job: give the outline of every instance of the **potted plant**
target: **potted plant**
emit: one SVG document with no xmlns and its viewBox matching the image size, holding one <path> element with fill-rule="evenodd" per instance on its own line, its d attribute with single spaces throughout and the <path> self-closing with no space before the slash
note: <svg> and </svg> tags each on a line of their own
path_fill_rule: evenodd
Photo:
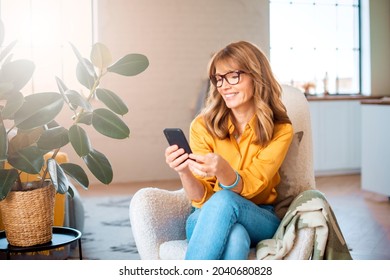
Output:
<svg viewBox="0 0 390 280">
<path fill-rule="evenodd" d="M 108 184 L 113 180 L 113 172 L 108 158 L 93 147 L 85 127 L 90 126 L 103 135 L 115 139 L 123 139 L 129 137 L 129 129 L 121 117 L 128 112 L 128 108 L 118 95 L 108 89 L 101 87 L 101 82 L 108 72 L 125 76 L 132 76 L 137 75 L 145 70 L 149 64 L 147 57 L 141 54 L 127 54 L 113 63 L 109 49 L 103 44 L 97 43 L 93 45 L 89 58 L 83 57 L 74 45 L 70 44 L 77 58 L 78 62 L 75 72 L 78 80 L 88 91 L 88 96 L 67 87 L 65 82 L 58 78 L 53 76 L 58 86 L 58 92 L 41 92 L 24 95 L 20 92 L 32 77 L 35 67 L 32 61 L 21 59 L 13 60 L 11 54 L 15 41 L 0 52 L 0 210 L 3 217 L 4 227 L 6 218 L 4 212 L 11 208 L 10 203 L 16 200 L 8 201 L 15 194 L 26 194 L 35 190 L 49 189 L 41 200 L 32 195 L 27 198 L 25 204 L 15 208 L 24 210 L 30 221 L 42 205 L 38 206 L 38 210 L 33 210 L 32 203 L 42 200 L 43 204 L 53 204 L 45 200 L 57 193 L 72 195 L 72 182 L 75 182 L 87 190 L 89 186 L 89 178 L 84 170 L 85 166 L 101 183 Z M 58 163 L 56 159 L 61 149 L 69 144 L 86 165 L 84 166 L 69 162 Z M 57 122 L 56 117 L 62 112 L 66 112 L 72 120 L 71 127 L 65 127 Z M 43 241 L 31 241 L 36 244 L 26 243 L 12 244 L 6 227 L 7 239 L 11 245 L 24 246 L 29 246 L 47 242 L 51 240 L 51 227 L 49 227 L 50 235 Z M 22 174 L 34 174 L 37 180 L 33 182 L 22 182 L 21 178 Z M 3 42 L 4 28 L 0 21 L 0 47 Z M 94 107 L 92 100 L 100 101 L 99 108 Z M 26 225 L 22 224 L 22 232 L 26 231 Z M 7 220 L 16 220 L 15 216 Z M 25 233 L 18 233 L 19 236 Z"/>
</svg>

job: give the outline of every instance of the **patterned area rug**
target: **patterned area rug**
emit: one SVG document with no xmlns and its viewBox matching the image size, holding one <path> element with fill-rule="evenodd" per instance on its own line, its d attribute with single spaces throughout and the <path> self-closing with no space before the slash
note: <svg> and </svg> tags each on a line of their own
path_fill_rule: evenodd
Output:
<svg viewBox="0 0 390 280">
<path fill-rule="evenodd" d="M 119 197 L 87 197 L 82 199 L 85 212 L 84 232 L 82 238 L 82 247 L 83 259 L 96 260 L 135 260 L 140 259 L 138 253 L 133 237 L 129 217 L 129 205 L 131 197 L 117 196 Z M 78 250 L 72 250 L 72 258 L 78 259 Z"/>
<path fill-rule="evenodd" d="M 129 204 L 132 196 L 112 196 L 110 197 L 88 197 L 82 198 L 85 217 L 83 234 L 81 238 L 82 250 L 82 257 L 86 260 L 138 260 L 140 259 L 133 237 L 129 217 Z M 42 260 L 53 259 L 62 260 L 66 259 L 79 260 L 79 252 L 77 242 L 73 243 L 56 249 L 37 252 L 19 253 L 11 253 L 11 259 L 34 260 Z M 3 252 L 0 252 L 0 260 L 5 260 L 7 255 Z"/>
</svg>

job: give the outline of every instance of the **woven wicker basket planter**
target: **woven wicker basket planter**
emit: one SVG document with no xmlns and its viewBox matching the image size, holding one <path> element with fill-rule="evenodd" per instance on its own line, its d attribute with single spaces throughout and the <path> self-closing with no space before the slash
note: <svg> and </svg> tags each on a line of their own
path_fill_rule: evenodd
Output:
<svg viewBox="0 0 390 280">
<path fill-rule="evenodd" d="M 55 190 L 51 184 L 50 185 L 36 189 L 27 191 L 11 191 L 7 197 L 7 198 L 0 202 L 0 206 L 6 237 L 10 245 L 24 247 L 42 244 L 52 241 L 52 229 L 54 221 L 54 212 Z"/>
</svg>

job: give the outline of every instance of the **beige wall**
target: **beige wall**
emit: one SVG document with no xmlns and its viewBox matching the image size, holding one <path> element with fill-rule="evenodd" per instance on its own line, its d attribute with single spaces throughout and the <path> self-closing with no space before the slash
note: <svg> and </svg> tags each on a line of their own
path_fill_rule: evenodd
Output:
<svg viewBox="0 0 390 280">
<path fill-rule="evenodd" d="M 125 116 L 125 122 L 129 125 L 131 132 L 130 138 L 122 141 L 115 141 L 100 135 L 95 135 L 92 141 L 95 148 L 105 153 L 110 160 L 114 170 L 114 182 L 145 181 L 177 178 L 176 173 L 170 170 L 165 163 L 164 153 L 167 143 L 162 132 L 165 127 L 180 127 L 188 134 L 189 125 L 192 119 L 197 98 L 202 88 L 206 75 L 207 64 L 211 54 L 232 41 L 248 40 L 258 45 L 268 54 L 269 50 L 269 0 L 141 0 L 97 0 L 97 40 L 106 44 L 111 50 L 115 59 L 129 52 L 146 54 L 150 61 L 150 66 L 146 71 L 138 76 L 127 78 L 115 76 L 103 85 L 120 95 L 129 106 L 129 114 Z"/>
<path fill-rule="evenodd" d="M 362 16 L 362 77 L 362 90 L 364 95 L 381 96 L 390 96 L 390 78 L 389 80 L 390 65 L 390 1 L 386 0 L 361 0 Z"/>
<path fill-rule="evenodd" d="M 390 96 L 390 81 L 389 77 L 390 69 L 390 1 L 385 0 L 374 1 L 370 0 L 370 33 L 371 55 L 371 95 L 378 96 Z"/>
</svg>

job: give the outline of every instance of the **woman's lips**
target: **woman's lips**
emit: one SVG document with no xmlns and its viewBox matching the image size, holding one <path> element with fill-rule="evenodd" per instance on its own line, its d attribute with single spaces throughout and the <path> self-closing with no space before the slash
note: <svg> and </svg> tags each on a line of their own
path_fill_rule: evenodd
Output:
<svg viewBox="0 0 390 280">
<path fill-rule="evenodd" d="M 224 94 L 225 98 L 231 98 L 238 94 L 238 92 L 233 92 L 235 93 L 228 93 Z"/>
</svg>

